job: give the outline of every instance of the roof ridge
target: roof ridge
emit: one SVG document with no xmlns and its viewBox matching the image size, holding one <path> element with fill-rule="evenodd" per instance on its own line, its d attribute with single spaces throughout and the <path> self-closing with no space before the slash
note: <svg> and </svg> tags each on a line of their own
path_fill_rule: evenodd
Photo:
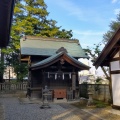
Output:
<svg viewBox="0 0 120 120">
<path fill-rule="evenodd" d="M 58 42 L 56 41 L 61 42 L 59 41 L 63 42 L 67 42 L 78 43 L 79 45 L 79 40 L 75 39 L 71 39 L 63 38 L 58 38 L 46 37 L 36 36 L 32 36 L 26 35 L 28 36 L 23 36 L 22 39 L 25 40 L 27 39 L 32 40 L 36 40 L 49 41 L 54 41 Z"/>
</svg>

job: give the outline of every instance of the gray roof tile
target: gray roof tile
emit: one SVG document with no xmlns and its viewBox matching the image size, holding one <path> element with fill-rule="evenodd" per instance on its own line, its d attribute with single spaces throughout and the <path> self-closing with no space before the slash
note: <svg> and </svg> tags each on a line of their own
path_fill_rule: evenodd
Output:
<svg viewBox="0 0 120 120">
<path fill-rule="evenodd" d="M 35 68 L 40 67 L 49 63 L 55 60 L 62 55 L 66 55 L 67 57 L 71 59 L 71 61 L 72 61 L 78 65 L 78 69 L 80 66 L 82 70 L 89 70 L 90 67 L 82 63 L 74 58 L 68 54 L 63 52 L 59 52 L 59 53 L 53 55 L 47 58 L 46 59 L 31 65 L 30 69 L 31 68 Z"/>
<path fill-rule="evenodd" d="M 20 41 L 21 51 L 21 55 L 38 55 L 49 56 L 54 55 L 59 48 L 63 47 L 67 50 L 68 54 L 69 54 L 73 57 L 84 58 L 88 58 L 87 54 L 86 56 L 83 50 L 82 49 L 81 45 L 80 45 L 78 40 L 61 39 L 53 38 L 47 38 L 26 36 L 26 37 L 21 39 Z"/>
</svg>

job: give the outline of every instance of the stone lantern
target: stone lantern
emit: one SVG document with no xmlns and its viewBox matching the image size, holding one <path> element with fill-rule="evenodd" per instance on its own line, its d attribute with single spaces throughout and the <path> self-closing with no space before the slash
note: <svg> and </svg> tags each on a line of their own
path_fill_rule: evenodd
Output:
<svg viewBox="0 0 120 120">
<path fill-rule="evenodd" d="M 93 106 L 94 105 L 92 95 L 93 97 L 93 91 L 91 86 L 89 84 L 88 89 L 88 94 L 89 98 L 87 104 L 87 106 Z"/>
<path fill-rule="evenodd" d="M 43 109 L 46 108 L 50 108 L 49 103 L 47 99 L 49 94 L 49 91 L 46 85 L 45 88 L 43 91 L 43 103 L 41 107 L 39 108 Z"/>
</svg>

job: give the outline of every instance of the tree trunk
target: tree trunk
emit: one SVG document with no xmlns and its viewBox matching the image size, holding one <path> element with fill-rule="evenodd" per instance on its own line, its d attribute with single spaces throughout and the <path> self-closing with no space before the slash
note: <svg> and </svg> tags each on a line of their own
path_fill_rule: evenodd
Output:
<svg viewBox="0 0 120 120">
<path fill-rule="evenodd" d="M 101 67 L 101 68 L 104 73 L 106 77 L 109 81 L 109 89 L 111 101 L 113 97 L 112 96 L 112 85 L 111 81 L 110 76 L 109 77 L 104 68 L 105 67 Z"/>
</svg>

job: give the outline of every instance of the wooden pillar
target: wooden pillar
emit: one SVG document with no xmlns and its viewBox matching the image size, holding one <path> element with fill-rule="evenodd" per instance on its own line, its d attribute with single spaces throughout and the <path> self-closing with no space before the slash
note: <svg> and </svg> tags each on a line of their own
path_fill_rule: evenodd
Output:
<svg viewBox="0 0 120 120">
<path fill-rule="evenodd" d="M 45 71 L 42 71 L 42 74 L 43 78 L 42 76 L 43 80 L 42 78 L 42 85 L 44 89 L 47 84 L 45 77 Z"/>
<path fill-rule="evenodd" d="M 31 70 L 29 70 L 28 79 L 27 86 L 27 90 L 26 97 L 31 97 L 31 88 L 33 85 L 31 84 L 33 84 L 31 80 Z"/>
<path fill-rule="evenodd" d="M 29 70 L 28 81 L 28 87 L 31 87 L 31 81 L 32 83 L 31 78 L 31 70 Z"/>
<path fill-rule="evenodd" d="M 33 71 L 29 69 L 28 78 L 28 87 L 32 87 L 34 85 L 30 85 L 33 84 L 32 81 L 32 77 L 31 79 L 32 75 L 31 77 L 31 71 Z M 31 65 L 31 56 L 29 56 L 28 63 L 29 68 Z"/>
<path fill-rule="evenodd" d="M 42 86 L 44 89 L 44 73 L 42 69 Z"/>
<path fill-rule="evenodd" d="M 76 86 L 76 73 L 74 71 L 72 74 L 72 86 L 73 94 L 73 98 L 75 98 L 75 94 Z"/>
</svg>

